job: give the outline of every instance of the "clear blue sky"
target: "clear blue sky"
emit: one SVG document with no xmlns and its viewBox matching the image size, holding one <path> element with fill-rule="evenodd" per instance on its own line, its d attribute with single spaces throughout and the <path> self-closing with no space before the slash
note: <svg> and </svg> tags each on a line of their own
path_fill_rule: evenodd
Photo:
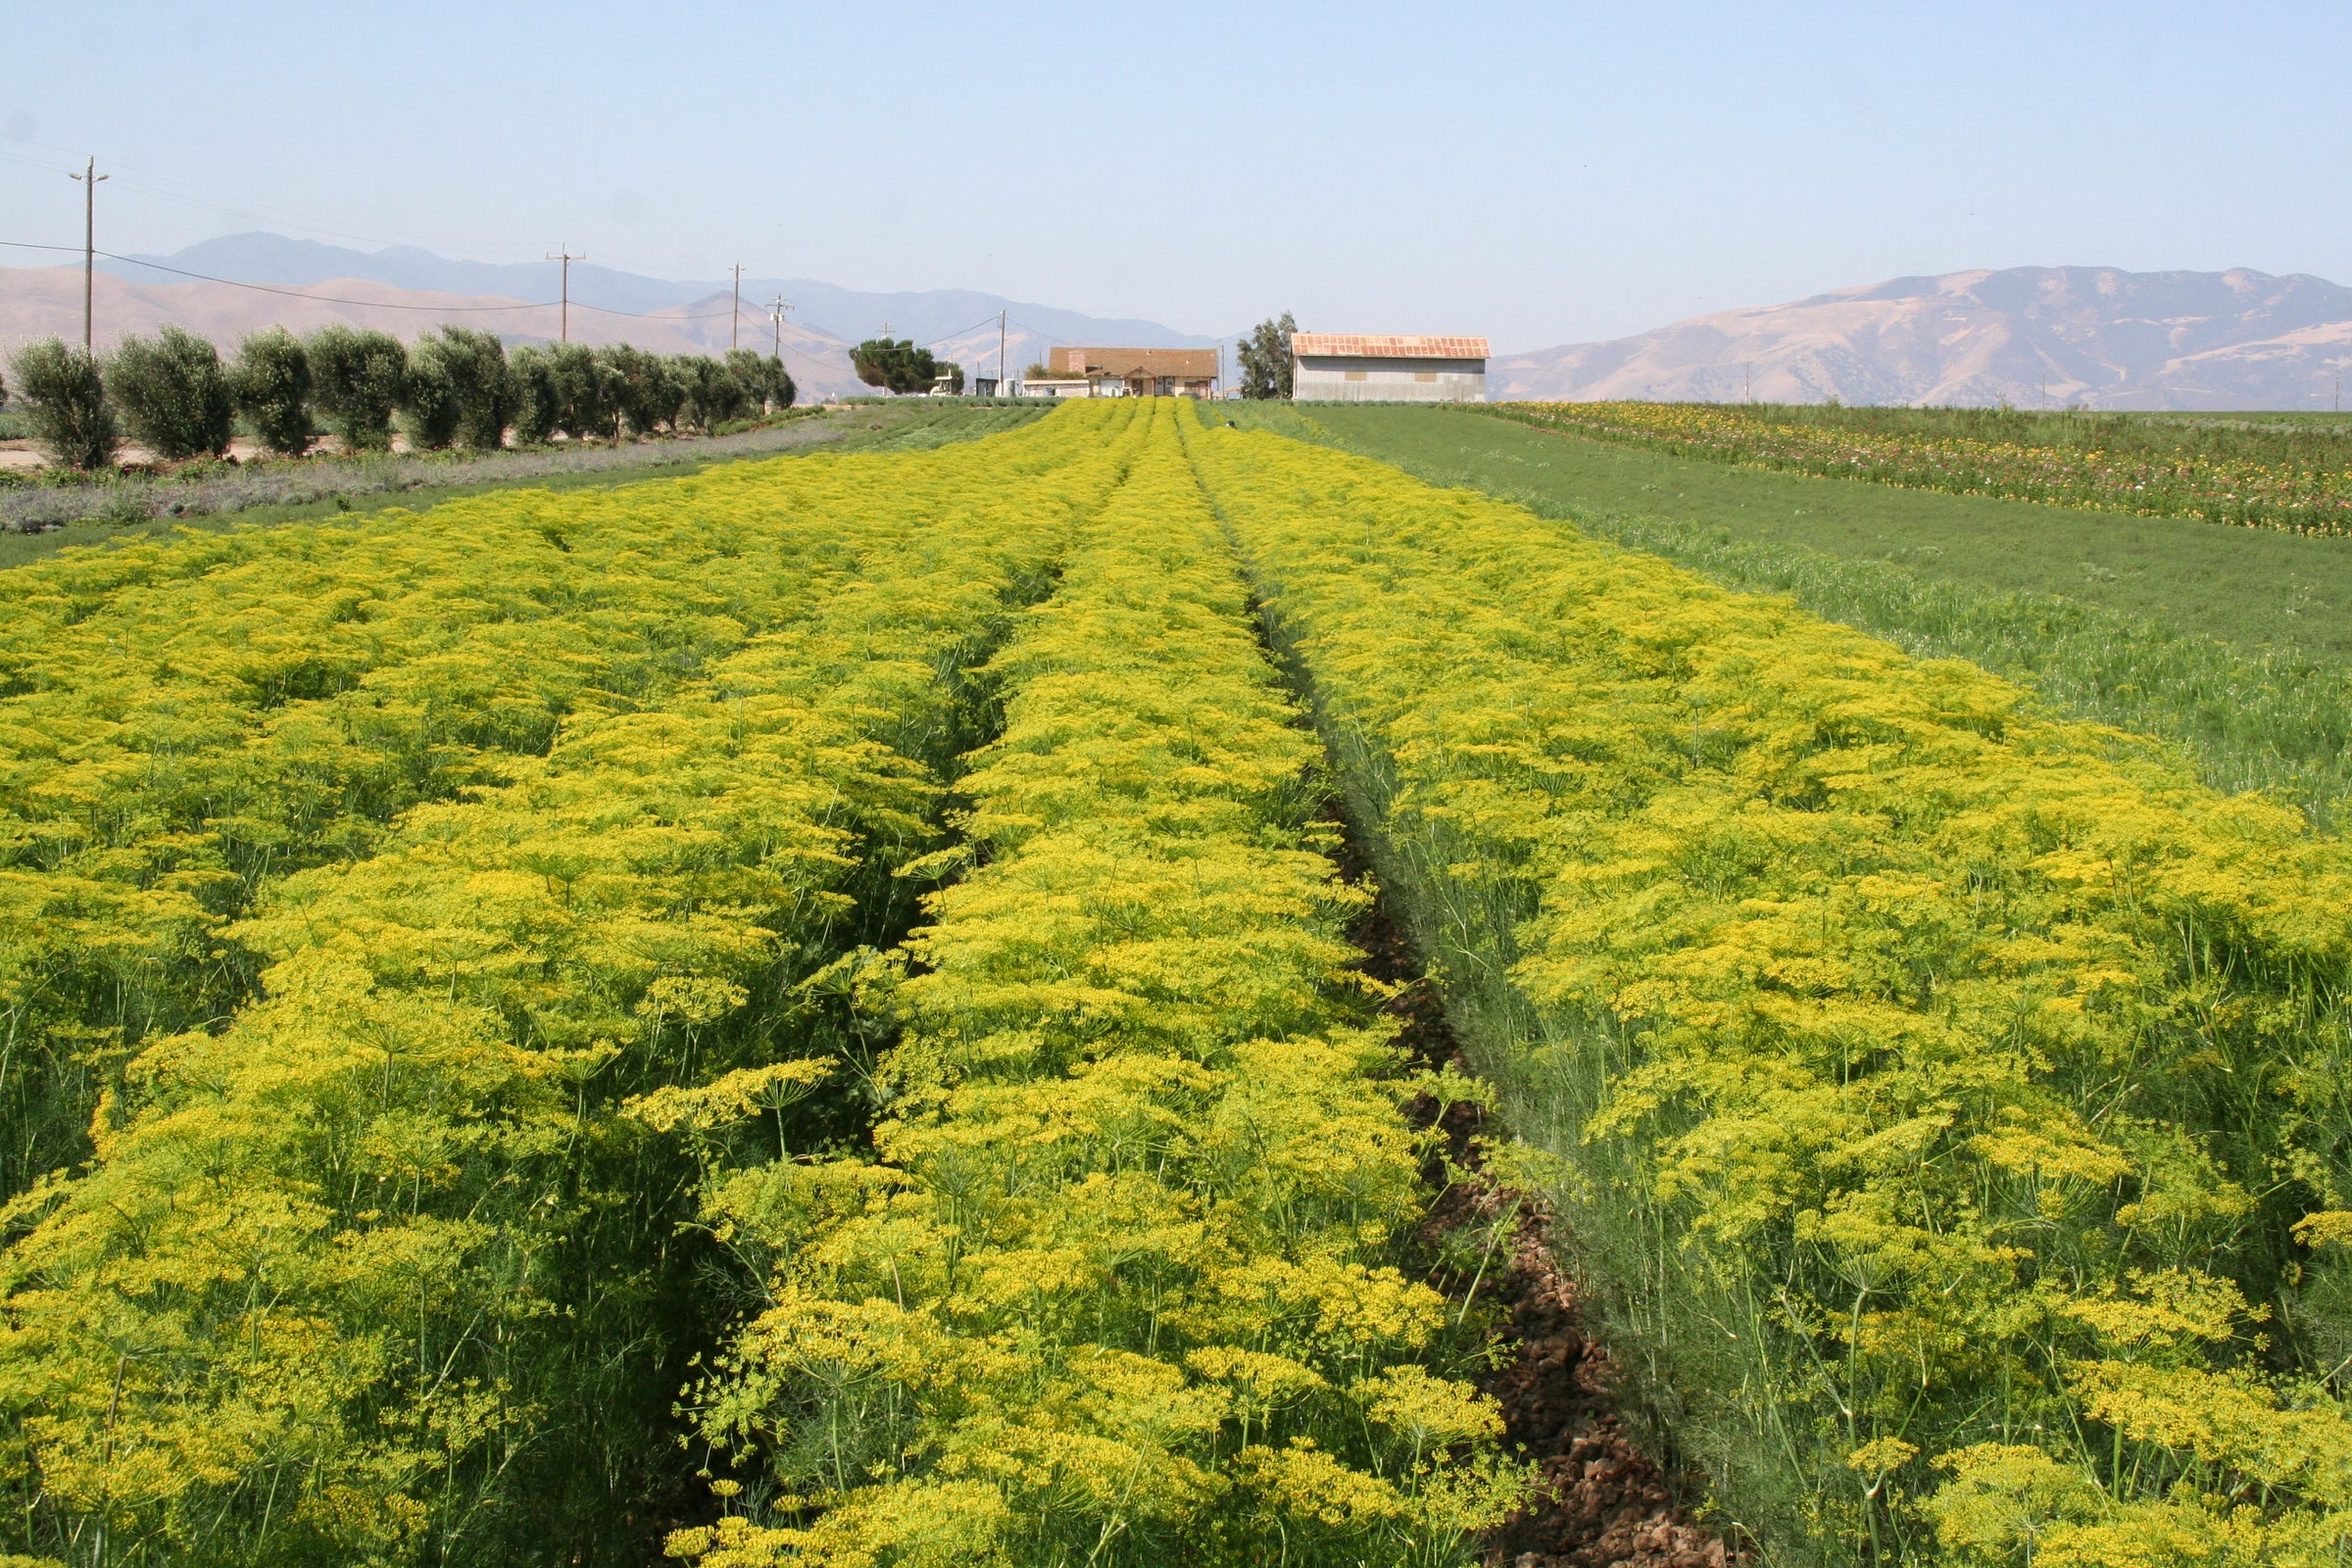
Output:
<svg viewBox="0 0 2352 1568">
<path fill-rule="evenodd" d="M 0 0 L 0 239 L 78 243 L 80 191 L 60 171 L 99 156 L 102 247 L 154 252 L 244 227 L 517 261 L 566 242 L 605 263 L 668 276 L 719 276 L 727 264 L 876 290 L 959 286 L 1217 333 L 1288 306 L 1311 329 L 1487 332 L 1502 350 L 1619 335 L 1702 311 L 1778 301 L 1893 275 L 2036 263 L 2310 272 L 2352 283 L 2352 4 L 1626 6 L 1224 4 L 826 5 L 170 4 Z"/>
</svg>

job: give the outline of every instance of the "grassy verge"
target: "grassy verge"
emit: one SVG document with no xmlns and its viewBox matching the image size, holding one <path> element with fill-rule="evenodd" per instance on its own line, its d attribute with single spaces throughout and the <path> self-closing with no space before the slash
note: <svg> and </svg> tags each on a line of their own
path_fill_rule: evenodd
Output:
<svg viewBox="0 0 2352 1568">
<path fill-rule="evenodd" d="M 1857 484 L 1690 462 L 1436 409 L 1247 405 L 1219 411 L 1233 419 L 1387 461 L 1430 481 L 1494 493 L 1593 535 L 1662 556 L 1731 587 L 1786 594 L 1813 612 L 1859 627 L 1924 657 L 1962 657 L 2030 685 L 2057 711 L 2159 736 L 2184 749 L 2205 780 L 2224 790 L 2266 789 L 2300 806 L 2316 824 L 2340 826 L 2352 788 L 2352 542 Z"/>
<path fill-rule="evenodd" d="M 380 491 L 361 497 L 327 495 L 300 502 L 251 507 L 236 512 L 121 523 L 94 517 L 32 534 L 0 531 L 0 570 L 43 559 L 65 549 L 166 536 L 182 527 L 218 532 L 239 527 L 364 517 L 394 508 L 416 511 L 465 497 L 524 487 L 562 492 L 692 474 L 719 465 L 793 451 L 902 451 L 929 449 L 1012 428 L 1038 417 L 1044 409 L 984 406 L 860 406 L 794 427 L 806 439 L 797 445 L 747 450 L 716 449 L 700 442 L 663 443 L 645 464 L 595 470 L 493 476 L 447 484 Z"/>
</svg>

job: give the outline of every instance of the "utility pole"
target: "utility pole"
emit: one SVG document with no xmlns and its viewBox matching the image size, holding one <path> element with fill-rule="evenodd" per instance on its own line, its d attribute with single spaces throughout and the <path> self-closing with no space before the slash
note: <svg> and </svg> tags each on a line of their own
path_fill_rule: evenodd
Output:
<svg viewBox="0 0 2352 1568">
<path fill-rule="evenodd" d="M 998 384 L 999 395 L 1007 395 L 1009 390 L 1008 369 L 1006 362 L 1006 311 L 1000 310 L 1000 373 Z"/>
<path fill-rule="evenodd" d="M 733 297 L 730 333 L 730 353 L 739 346 L 740 307 L 740 290 L 742 263 L 733 264 Z"/>
<path fill-rule="evenodd" d="M 110 177 L 95 175 L 93 156 L 88 162 L 85 172 L 68 176 L 85 183 L 85 278 L 84 301 L 84 341 L 85 357 L 93 350 L 94 243 L 94 198 L 95 184 Z"/>
<path fill-rule="evenodd" d="M 548 253 L 547 258 L 559 260 L 563 263 L 562 273 L 561 341 L 568 343 L 568 263 L 573 260 L 585 260 L 585 252 L 577 255 L 569 253 L 566 245 L 560 247 L 560 253 Z"/>
<path fill-rule="evenodd" d="M 779 293 L 771 303 L 768 310 L 774 324 L 774 356 L 781 363 L 781 330 L 786 315 L 793 306 Z"/>
</svg>

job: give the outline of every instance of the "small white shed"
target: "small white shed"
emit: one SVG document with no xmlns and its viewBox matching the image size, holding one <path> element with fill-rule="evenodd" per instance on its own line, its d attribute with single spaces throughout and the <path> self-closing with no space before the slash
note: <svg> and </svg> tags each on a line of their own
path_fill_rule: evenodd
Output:
<svg viewBox="0 0 2352 1568">
<path fill-rule="evenodd" d="M 1484 402 L 1488 340 L 1481 337 L 1294 333 L 1290 341 L 1294 365 L 1294 398 L 1300 401 Z"/>
</svg>

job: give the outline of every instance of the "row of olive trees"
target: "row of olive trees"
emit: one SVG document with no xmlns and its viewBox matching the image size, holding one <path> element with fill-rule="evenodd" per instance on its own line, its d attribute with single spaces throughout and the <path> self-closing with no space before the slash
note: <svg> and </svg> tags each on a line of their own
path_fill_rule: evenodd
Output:
<svg viewBox="0 0 2352 1568">
<path fill-rule="evenodd" d="M 791 406 L 797 390 L 778 359 L 737 349 L 721 360 L 698 355 L 659 355 L 625 345 L 524 346 L 510 353 L 493 333 L 454 326 L 423 334 L 412 348 L 384 332 L 330 324 L 303 339 L 278 326 L 245 338 L 226 364 L 207 339 L 169 324 L 154 339 L 132 334 L 103 360 L 54 338 L 32 343 L 14 356 L 9 368 L 37 439 L 56 462 L 86 469 L 110 466 L 125 432 L 165 462 L 224 454 L 241 414 L 267 449 L 293 458 L 308 452 L 321 419 L 349 452 L 388 448 L 396 422 L 416 450 L 499 448 L 511 431 L 517 445 L 540 445 L 560 434 L 575 439 L 709 429 L 724 421 Z"/>
</svg>

